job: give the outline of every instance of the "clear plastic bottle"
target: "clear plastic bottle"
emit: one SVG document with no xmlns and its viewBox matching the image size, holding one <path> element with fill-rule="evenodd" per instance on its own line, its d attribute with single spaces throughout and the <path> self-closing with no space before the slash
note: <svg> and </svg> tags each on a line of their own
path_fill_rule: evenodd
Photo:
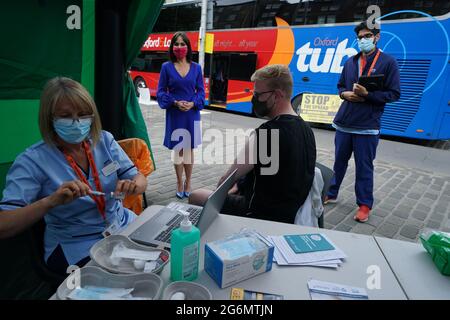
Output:
<svg viewBox="0 0 450 320">
<path fill-rule="evenodd" d="M 191 221 L 189 219 L 189 213 L 183 212 L 184 218 L 180 225 L 180 227 L 172 231 L 171 238 L 171 281 L 192 281 L 196 279 L 198 275 L 198 271 L 200 248 L 200 232 L 198 228 L 192 225 Z"/>
</svg>

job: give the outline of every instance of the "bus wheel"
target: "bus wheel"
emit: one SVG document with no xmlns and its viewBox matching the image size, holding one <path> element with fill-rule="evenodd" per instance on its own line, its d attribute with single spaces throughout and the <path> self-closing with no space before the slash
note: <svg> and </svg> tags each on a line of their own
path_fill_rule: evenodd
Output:
<svg viewBox="0 0 450 320">
<path fill-rule="evenodd" d="M 302 98 L 303 94 L 300 94 L 293 99 L 291 103 L 294 110 L 297 114 L 301 114 L 300 113 Z"/>
<path fill-rule="evenodd" d="M 136 92 L 136 96 L 139 97 L 140 95 L 139 90 L 137 89 L 142 88 L 147 88 L 147 86 L 143 78 L 139 77 L 136 77 L 134 81 L 135 90 Z"/>
</svg>

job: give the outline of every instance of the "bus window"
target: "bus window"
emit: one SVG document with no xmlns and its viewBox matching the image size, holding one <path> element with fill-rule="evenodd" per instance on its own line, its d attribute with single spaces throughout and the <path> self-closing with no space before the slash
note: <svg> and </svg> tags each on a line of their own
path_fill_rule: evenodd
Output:
<svg viewBox="0 0 450 320">
<path fill-rule="evenodd" d="M 403 10 L 411 10 L 420 11 L 429 14 L 433 16 L 438 16 L 447 14 L 450 10 L 450 1 L 434 0 L 400 0 L 392 1 L 382 0 L 378 0 L 377 3 L 381 10 L 381 14 L 384 15 L 393 12 Z M 387 20 L 401 19 L 414 18 L 418 18 L 423 17 L 423 15 L 412 13 L 400 13 L 388 17 Z"/>
<path fill-rule="evenodd" d="M 230 55 L 229 78 L 231 80 L 251 81 L 250 79 L 252 74 L 256 71 L 256 58 L 257 58 L 256 54 L 246 53 L 234 53 Z"/>
<path fill-rule="evenodd" d="M 340 0 L 318 0 L 314 1 L 305 2 L 305 8 L 299 14 L 299 18 L 304 18 L 302 19 L 307 25 L 354 22 L 361 21 L 367 18 L 367 7 L 371 5 L 377 4 L 377 0 L 348 0 L 344 1 Z"/>
<path fill-rule="evenodd" d="M 201 6 L 198 2 L 193 4 L 187 4 L 165 5 L 161 10 L 158 18 L 153 30 L 153 32 L 168 32 L 181 31 L 198 30 L 200 26 L 201 14 Z"/>
<path fill-rule="evenodd" d="M 216 0 L 213 9 L 213 25 L 214 29 L 224 29 L 245 28 L 249 28 L 253 26 L 254 14 L 256 3 L 256 1 L 243 0 L 239 2 L 235 1 L 230 4 L 230 0 Z"/>
<path fill-rule="evenodd" d="M 144 71 L 145 69 L 146 62 L 144 58 L 143 54 L 140 54 L 133 62 L 131 66 L 130 70 L 135 71 Z"/>
<path fill-rule="evenodd" d="M 161 10 L 156 23 L 155 24 L 153 30 L 153 32 L 170 32 L 177 31 L 176 29 L 176 25 L 177 7 L 171 6 L 173 7 L 163 7 Z"/>
</svg>

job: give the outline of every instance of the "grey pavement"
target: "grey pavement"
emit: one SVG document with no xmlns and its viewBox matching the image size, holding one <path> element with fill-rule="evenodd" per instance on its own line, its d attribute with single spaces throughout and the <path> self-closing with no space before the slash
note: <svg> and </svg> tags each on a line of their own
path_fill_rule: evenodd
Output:
<svg viewBox="0 0 450 320">
<path fill-rule="evenodd" d="M 426 228 L 436 229 L 450 232 L 450 151 L 380 139 L 375 166 L 375 181 L 374 188 L 375 204 L 368 222 L 363 224 L 355 222 L 353 218 L 357 208 L 354 192 L 354 184 L 355 174 L 353 158 L 349 161 L 349 167 L 341 188 L 337 204 L 325 206 L 325 228 L 416 242 L 421 232 Z M 149 105 L 142 104 L 141 108 L 146 122 L 157 169 L 148 178 L 147 198 L 151 203 L 163 205 L 175 200 L 176 182 L 170 151 L 162 145 L 165 129 L 165 114 L 153 100 Z M 216 129 L 222 131 L 238 128 L 248 129 L 258 127 L 264 120 L 238 115 L 208 110 L 204 110 L 202 116 L 202 129 Z M 214 189 L 220 176 L 225 172 L 229 165 L 223 164 L 195 164 L 192 177 L 193 189 L 201 188 Z M 314 128 L 317 148 L 317 161 L 332 168 L 334 157 L 334 131 Z M 227 141 L 227 153 L 233 148 L 235 143 Z M 237 149 L 243 146 L 239 144 Z"/>
</svg>

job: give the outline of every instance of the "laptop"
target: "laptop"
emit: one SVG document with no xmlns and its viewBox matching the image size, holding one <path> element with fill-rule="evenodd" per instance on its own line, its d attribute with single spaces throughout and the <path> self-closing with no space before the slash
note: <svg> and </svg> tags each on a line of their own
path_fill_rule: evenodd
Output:
<svg viewBox="0 0 450 320">
<path fill-rule="evenodd" d="M 201 235 L 203 234 L 219 214 L 229 191 L 235 181 L 236 168 L 208 198 L 204 206 L 202 207 L 179 202 L 172 202 L 162 209 L 150 219 L 130 234 L 130 239 L 138 243 L 151 246 L 162 247 L 170 249 L 170 242 L 171 232 L 178 227 L 183 219 L 182 211 L 189 212 L 189 218 L 193 225 L 198 227 Z"/>
</svg>

